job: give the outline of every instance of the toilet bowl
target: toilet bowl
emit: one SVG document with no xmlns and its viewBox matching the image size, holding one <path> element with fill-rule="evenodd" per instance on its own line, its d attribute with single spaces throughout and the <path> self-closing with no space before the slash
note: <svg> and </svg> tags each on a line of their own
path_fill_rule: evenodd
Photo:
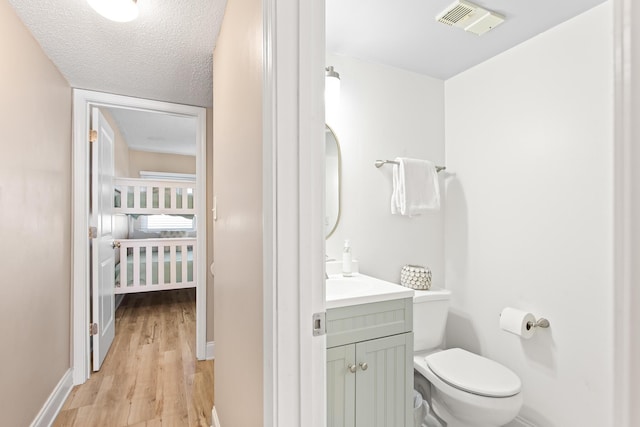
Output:
<svg viewBox="0 0 640 427">
<path fill-rule="evenodd" d="M 442 341 L 450 297 L 450 291 L 433 289 L 429 291 L 416 291 L 414 298 L 414 369 L 431 384 L 430 403 L 433 410 L 449 427 L 498 427 L 507 424 L 516 417 L 523 403 L 520 380 L 517 375 L 505 367 L 494 361 L 458 348 L 443 350 L 439 349 Z"/>
<path fill-rule="evenodd" d="M 490 360 L 461 349 L 451 349 L 438 352 L 442 359 L 447 359 L 449 367 L 456 378 L 452 379 L 447 377 L 445 373 L 436 374 L 429 364 L 429 359 L 437 353 L 422 353 L 414 354 L 414 369 L 431 383 L 431 404 L 433 409 L 440 418 L 447 422 L 447 427 L 495 427 L 505 425 L 516 417 L 523 403 L 522 396 L 520 392 L 520 380 L 515 374 L 506 368 Z M 488 369 L 484 362 L 489 362 L 495 369 Z M 496 374 L 500 369 L 505 371 Z M 455 352 L 465 352 L 460 354 Z"/>
</svg>

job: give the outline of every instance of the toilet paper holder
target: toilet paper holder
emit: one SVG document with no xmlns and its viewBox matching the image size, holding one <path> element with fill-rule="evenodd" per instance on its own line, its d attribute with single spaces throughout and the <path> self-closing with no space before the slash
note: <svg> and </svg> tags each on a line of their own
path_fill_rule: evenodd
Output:
<svg viewBox="0 0 640 427">
<path fill-rule="evenodd" d="M 543 318 L 540 318 L 535 321 L 536 322 L 528 321 L 526 325 L 527 330 L 529 330 L 533 328 L 548 328 L 550 327 L 550 323 L 547 319 Z"/>
</svg>

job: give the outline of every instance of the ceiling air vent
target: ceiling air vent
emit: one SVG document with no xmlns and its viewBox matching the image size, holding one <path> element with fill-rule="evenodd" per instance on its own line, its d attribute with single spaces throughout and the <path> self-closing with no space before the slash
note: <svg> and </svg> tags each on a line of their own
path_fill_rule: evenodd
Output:
<svg viewBox="0 0 640 427">
<path fill-rule="evenodd" d="M 452 5 L 446 10 L 439 15 L 437 19 L 438 21 L 447 25 L 452 26 L 472 14 L 476 8 L 471 4 L 464 1 L 458 1 Z"/>
<path fill-rule="evenodd" d="M 504 20 L 503 16 L 494 12 L 485 9 L 468 1 L 458 0 L 437 16 L 435 20 L 450 26 L 459 28 L 477 35 L 481 35 L 501 24 Z"/>
</svg>

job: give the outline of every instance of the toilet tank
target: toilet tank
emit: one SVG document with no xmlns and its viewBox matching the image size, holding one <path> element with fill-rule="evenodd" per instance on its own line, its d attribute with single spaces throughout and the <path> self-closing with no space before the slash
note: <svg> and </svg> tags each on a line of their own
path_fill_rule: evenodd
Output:
<svg viewBox="0 0 640 427">
<path fill-rule="evenodd" d="M 427 291 L 416 290 L 414 295 L 413 318 L 414 348 L 414 352 L 418 352 L 440 348 L 443 340 L 448 313 L 451 294 L 448 290 L 433 287 Z"/>
</svg>

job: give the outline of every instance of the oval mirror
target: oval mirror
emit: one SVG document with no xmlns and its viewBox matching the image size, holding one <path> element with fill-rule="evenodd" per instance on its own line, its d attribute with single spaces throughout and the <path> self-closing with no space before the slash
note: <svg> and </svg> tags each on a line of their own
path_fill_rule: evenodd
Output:
<svg viewBox="0 0 640 427">
<path fill-rule="evenodd" d="M 325 125 L 325 169 L 326 174 L 325 193 L 325 232 L 326 238 L 330 237 L 337 227 L 340 218 L 341 180 L 341 153 L 338 140 L 332 129 L 327 125 Z"/>
</svg>

